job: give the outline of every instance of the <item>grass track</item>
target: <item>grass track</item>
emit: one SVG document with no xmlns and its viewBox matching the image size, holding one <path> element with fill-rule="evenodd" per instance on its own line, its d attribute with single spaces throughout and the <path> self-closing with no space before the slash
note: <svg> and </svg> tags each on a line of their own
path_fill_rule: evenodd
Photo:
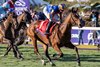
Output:
<svg viewBox="0 0 100 67">
<path fill-rule="evenodd" d="M 19 47 L 20 51 L 23 53 L 23 57 L 26 58 L 22 61 L 13 57 L 13 53 L 11 51 L 8 56 L 4 57 L 1 56 L 4 54 L 6 47 L 7 46 L 1 46 L 0 44 L 0 67 L 51 67 L 49 63 L 48 62 L 46 66 L 42 66 L 40 61 L 38 57 L 37 58 L 37 54 L 36 56 L 33 51 L 33 47 L 31 46 L 21 46 Z M 96 50 L 79 50 L 81 61 L 81 67 L 100 67 L 100 50 L 99 52 Z M 76 57 L 75 53 L 76 54 L 74 50 L 62 48 L 63 54 L 64 52 L 64 57 L 59 59 L 60 60 L 54 60 L 54 62 L 56 65 L 56 67 L 78 67 L 76 63 L 78 62 L 76 62 L 76 58 L 75 55 Z M 46 57 L 45 57 L 43 52 L 43 48 L 40 47 L 39 50 L 40 54 L 41 53 L 45 59 L 45 61 L 47 61 Z M 49 53 L 52 58 L 52 54 L 55 53 L 57 53 L 50 47 L 49 49 Z M 82 45 L 81 47 L 83 47 Z"/>
</svg>

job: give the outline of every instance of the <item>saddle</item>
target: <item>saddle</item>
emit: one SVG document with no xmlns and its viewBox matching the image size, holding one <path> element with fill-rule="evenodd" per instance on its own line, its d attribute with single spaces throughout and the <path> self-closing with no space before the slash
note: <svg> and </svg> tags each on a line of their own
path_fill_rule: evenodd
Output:
<svg viewBox="0 0 100 67">
<path fill-rule="evenodd" d="M 44 34 L 46 30 L 47 26 L 49 22 L 49 20 L 47 19 L 45 20 L 40 22 L 40 23 L 37 28 L 40 32 Z M 52 23 L 51 27 L 50 28 L 50 36 L 51 34 L 53 29 L 56 24 L 57 23 Z"/>
</svg>

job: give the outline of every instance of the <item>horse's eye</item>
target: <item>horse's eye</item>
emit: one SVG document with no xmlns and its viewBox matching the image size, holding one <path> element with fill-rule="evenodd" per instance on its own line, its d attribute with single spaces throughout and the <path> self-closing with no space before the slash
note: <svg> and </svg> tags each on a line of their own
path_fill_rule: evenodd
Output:
<svg viewBox="0 0 100 67">
<path fill-rule="evenodd" d="M 79 15 L 77 14 L 74 15 L 76 16 L 74 17 L 79 18 Z"/>
</svg>

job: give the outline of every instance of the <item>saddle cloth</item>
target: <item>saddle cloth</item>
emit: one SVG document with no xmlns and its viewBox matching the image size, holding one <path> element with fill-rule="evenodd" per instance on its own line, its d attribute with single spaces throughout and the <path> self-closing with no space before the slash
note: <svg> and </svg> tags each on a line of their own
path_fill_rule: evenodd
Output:
<svg viewBox="0 0 100 67">
<path fill-rule="evenodd" d="M 38 28 L 38 29 L 41 33 L 45 33 L 47 26 L 49 22 L 49 20 L 47 19 L 45 20 L 40 22 L 40 23 L 37 28 Z M 53 27 L 56 25 L 54 24 L 50 27 L 50 31 L 49 29 L 50 33 L 50 35 L 51 35 Z"/>
</svg>

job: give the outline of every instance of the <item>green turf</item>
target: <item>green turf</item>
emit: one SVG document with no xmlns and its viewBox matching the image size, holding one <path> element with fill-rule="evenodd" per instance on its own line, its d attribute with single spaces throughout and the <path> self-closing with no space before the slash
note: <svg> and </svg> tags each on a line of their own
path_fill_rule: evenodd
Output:
<svg viewBox="0 0 100 67">
<path fill-rule="evenodd" d="M 33 51 L 33 47 L 31 46 L 20 46 L 19 48 L 20 50 L 23 54 L 23 56 L 25 59 L 21 61 L 21 60 L 14 58 L 13 55 L 12 51 L 10 52 L 8 56 L 4 57 L 2 56 L 6 50 L 6 46 L 1 46 L 0 44 L 0 67 L 50 67 L 52 66 L 48 63 L 47 62 L 46 66 L 42 66 L 41 62 L 37 56 L 38 55 L 35 55 Z M 96 50 L 79 50 L 81 61 L 81 67 L 100 67 L 100 50 L 99 52 Z M 63 54 L 64 52 L 64 57 L 59 59 L 60 60 L 54 60 L 54 62 L 56 65 L 56 67 L 78 67 L 77 64 L 75 54 L 76 54 L 74 50 L 62 48 Z M 43 48 L 41 48 L 40 46 L 39 51 L 43 56 L 46 62 L 47 61 L 48 61 L 44 55 Z M 52 57 L 52 54 L 55 53 L 57 53 L 51 48 L 49 48 L 50 57 Z"/>
</svg>

